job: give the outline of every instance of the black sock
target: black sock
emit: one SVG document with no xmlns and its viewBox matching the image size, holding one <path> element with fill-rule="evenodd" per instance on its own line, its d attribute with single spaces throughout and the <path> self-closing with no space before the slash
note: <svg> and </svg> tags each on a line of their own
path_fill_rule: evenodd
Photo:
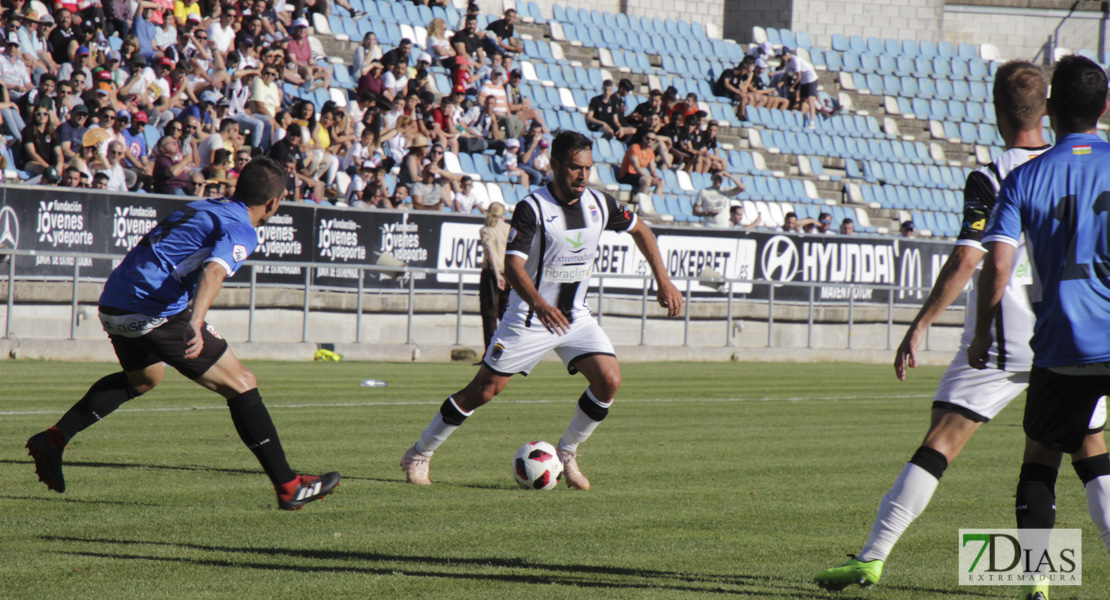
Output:
<svg viewBox="0 0 1110 600">
<path fill-rule="evenodd" d="M 104 377 L 91 386 L 83 398 L 78 402 L 59 420 L 55 426 L 67 442 L 78 433 L 107 416 L 125 402 L 141 395 L 129 382 L 125 373 L 121 371 Z"/>
<path fill-rule="evenodd" d="M 1016 497 L 1016 517 L 1018 529 L 1052 529 L 1055 523 L 1055 494 L 1054 489 L 1058 472 L 1056 469 L 1039 463 L 1024 463 L 1021 468 Z"/>
<path fill-rule="evenodd" d="M 244 444 L 252 451 L 275 486 L 290 482 L 297 477 L 288 464 L 274 425 L 256 387 L 227 401 L 235 427 Z"/>
</svg>

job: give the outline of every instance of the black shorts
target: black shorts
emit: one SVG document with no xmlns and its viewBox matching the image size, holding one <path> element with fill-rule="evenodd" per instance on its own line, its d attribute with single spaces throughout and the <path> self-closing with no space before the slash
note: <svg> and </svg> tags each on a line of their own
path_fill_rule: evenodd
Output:
<svg viewBox="0 0 1110 600">
<path fill-rule="evenodd" d="M 189 379 L 196 380 L 211 368 L 223 355 L 228 349 L 228 344 L 211 325 L 206 323 L 202 333 L 204 343 L 200 356 L 193 359 L 184 358 L 188 339 L 192 335 L 188 324 L 193 312 L 189 308 L 168 318 L 164 324 L 139 337 L 128 337 L 117 335 L 109 335 L 121 367 L 127 372 L 142 370 L 151 365 L 164 362 L 173 367 Z M 109 307 L 101 307 L 100 310 L 109 314 L 123 314 L 126 312 Z"/>
<path fill-rule="evenodd" d="M 1031 371 L 1023 425 L 1026 435 L 1050 449 L 1066 453 L 1073 453 L 1079 450 L 1086 436 L 1101 431 L 1103 426 L 1091 428 L 1091 419 L 1099 399 L 1110 394 L 1110 376 L 1095 375 L 1087 376 L 1063 375 L 1044 368 L 1034 367 Z"/>
<path fill-rule="evenodd" d="M 640 186 L 641 176 L 635 173 L 631 173 L 633 174 L 624 175 L 618 178 L 617 180 L 619 184 L 624 184 L 633 186 L 635 188 Z"/>
<path fill-rule="evenodd" d="M 818 82 L 815 81 L 807 84 L 799 84 L 800 94 L 800 100 L 803 101 L 810 97 L 818 97 Z"/>
</svg>

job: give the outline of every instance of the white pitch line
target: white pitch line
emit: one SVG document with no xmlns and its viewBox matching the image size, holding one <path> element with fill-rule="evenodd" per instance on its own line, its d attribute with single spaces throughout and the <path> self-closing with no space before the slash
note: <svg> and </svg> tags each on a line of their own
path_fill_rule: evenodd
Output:
<svg viewBox="0 0 1110 600">
<path fill-rule="evenodd" d="M 854 400 L 890 400 L 932 398 L 931 395 L 920 394 L 916 395 L 860 396 L 788 397 L 784 398 L 770 397 L 740 398 L 667 398 L 645 399 L 617 399 L 622 403 L 648 403 L 681 402 L 700 403 L 783 402 Z M 395 406 L 440 405 L 443 401 L 430 401 L 366 402 L 297 404 L 267 404 L 267 409 L 332 408 Z M 163 412 L 181 412 L 201 410 L 226 410 L 226 406 L 211 406 L 124 408 L 114 411 L 118 413 Z M 24 415 L 57 414 L 59 410 L 0 410 L 0 415 L 17 416 Z M 569 398 L 554 400 L 547 399 L 527 400 L 498 400 L 497 404 L 539 404 L 557 402 L 569 402 L 573 400 Z"/>
</svg>

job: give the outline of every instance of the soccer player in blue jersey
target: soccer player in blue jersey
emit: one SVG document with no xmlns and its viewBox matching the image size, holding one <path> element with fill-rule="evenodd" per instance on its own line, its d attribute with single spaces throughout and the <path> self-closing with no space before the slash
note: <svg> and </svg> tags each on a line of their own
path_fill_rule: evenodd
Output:
<svg viewBox="0 0 1110 600">
<path fill-rule="evenodd" d="M 1003 296 L 1004 311 L 995 319 L 995 327 L 1001 333 L 990 350 L 991 369 L 984 371 L 969 368 L 965 352 L 973 337 L 975 324 L 974 293 L 970 295 L 960 347 L 942 378 L 932 402 L 930 425 L 925 437 L 881 501 L 867 541 L 857 555 L 841 565 L 819 571 L 813 579 L 822 588 L 837 591 L 854 584 L 869 587 L 879 581 L 886 560 L 895 544 L 930 502 L 944 473 L 979 427 L 998 414 L 1027 387 L 1033 356 L 1028 344 L 1035 321 L 1028 297 L 1029 277 L 1014 277 Z M 964 221 L 955 246 L 931 291 L 898 348 L 894 362 L 895 375 L 904 381 L 908 369 L 916 366 L 916 351 L 931 325 L 959 295 L 978 270 L 985 250 L 981 242 L 986 223 L 995 206 L 999 187 L 1010 171 L 1049 149 L 1041 134 L 1048 83 L 1042 70 L 1027 61 L 1010 61 L 998 69 L 992 92 L 999 130 L 1007 150 L 992 162 L 969 174 L 964 189 Z M 1013 261 L 1015 270 L 1027 274 L 1027 259 Z M 1026 257 L 1025 248 L 1020 248 L 1017 255 Z"/>
<path fill-rule="evenodd" d="M 48 488 L 61 493 L 66 491 L 61 462 L 64 447 L 76 434 L 107 416 L 122 404 L 156 387 L 163 379 L 165 362 L 202 386 L 225 396 L 237 433 L 256 456 L 275 487 L 280 509 L 295 510 L 330 493 L 339 484 L 339 472 L 318 476 L 297 475 L 288 465 L 274 426 L 258 392 L 255 376 L 240 363 L 228 345 L 204 319 L 226 277 L 232 276 L 257 246 L 256 227 L 262 225 L 278 211 L 287 176 L 284 169 L 272 159 L 259 158 L 244 166 L 233 197 L 195 201 L 176 211 L 146 234 L 109 276 L 99 302 L 99 315 L 123 370 L 100 379 L 54 426 L 29 438 L 26 446 L 35 463 L 37 474 Z"/>
<path fill-rule="evenodd" d="M 1016 516 L 1019 529 L 1051 529 L 1055 522 L 1055 483 L 1063 452 L 1071 454 L 1073 467 L 1086 488 L 1089 513 L 1110 550 L 1110 460 L 1104 438 L 1105 396 L 1110 394 L 1110 146 L 1095 132 L 1098 119 L 1107 109 L 1107 75 L 1097 64 L 1075 54 L 1056 62 L 1047 111 L 1057 137 L 1056 146 L 1012 173 L 1004 182 L 983 239 L 988 249 L 979 283 L 978 316 L 974 338 L 968 350 L 969 366 L 986 369 L 988 350 L 993 340 L 993 322 L 1010 277 L 1016 248 L 1023 233 L 1030 249 L 1034 283 L 1033 306 L 1036 319 L 1031 344 L 1034 355 L 1023 425 L 1027 439 L 1016 495 Z M 1048 600 L 1047 585 L 1023 587 L 1021 600 Z"/>
</svg>

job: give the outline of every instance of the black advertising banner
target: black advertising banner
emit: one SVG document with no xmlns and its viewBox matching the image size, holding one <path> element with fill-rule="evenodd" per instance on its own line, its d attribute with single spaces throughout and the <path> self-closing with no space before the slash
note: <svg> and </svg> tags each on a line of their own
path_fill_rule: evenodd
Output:
<svg viewBox="0 0 1110 600">
<path fill-rule="evenodd" d="M 315 208 L 303 205 L 283 205 L 280 211 L 269 219 L 267 223 L 257 228 L 259 243 L 249 260 L 265 263 L 256 267 L 257 281 L 261 283 L 303 285 L 305 277 L 302 267 L 291 263 L 309 263 L 313 261 L 315 253 L 314 220 Z M 239 283 L 249 281 L 250 269 L 240 269 L 232 281 Z"/>
<path fill-rule="evenodd" d="M 677 280 L 715 275 L 732 279 L 815 283 L 814 300 L 888 303 L 889 291 L 872 289 L 870 285 L 896 285 L 895 303 L 919 304 L 926 292 L 906 290 L 931 286 L 952 247 L 950 242 L 888 237 L 783 234 L 694 227 L 653 227 L 667 272 Z M 313 263 L 311 282 L 317 286 L 357 288 L 360 265 L 398 265 L 441 270 L 435 274 L 412 273 L 413 283 L 418 289 L 455 289 L 460 275 L 442 270 L 470 270 L 462 276 L 464 287 L 475 288 L 483 256 L 478 237 L 481 217 L 449 213 L 349 210 L 289 203 L 258 229 L 259 245 L 249 259 L 258 263 L 257 282 L 267 284 L 302 285 L 307 274 L 296 263 Z M 153 226 L 188 201 L 175 197 L 134 194 L 123 195 L 40 186 L 0 186 L 0 247 L 59 252 L 125 254 Z M 651 275 L 647 264 L 629 235 L 606 231 L 593 258 L 594 288 L 600 284 L 597 275 Z M 41 256 L 17 257 L 16 272 L 19 277 L 71 277 L 73 258 Z M 395 289 L 409 284 L 406 276 L 370 271 L 364 277 L 365 288 Z M 639 279 L 605 278 L 606 291 L 637 294 L 644 284 Z M 677 282 L 680 288 L 706 298 L 723 297 L 714 282 Z M 733 294 L 756 299 L 768 298 L 771 287 L 766 284 L 734 283 Z M 115 264 L 79 258 L 83 276 L 106 277 Z M 810 293 L 805 287 L 777 285 L 774 289 L 775 299 L 807 301 Z M 232 282 L 249 282 L 249 269 L 241 269 Z"/>
</svg>

